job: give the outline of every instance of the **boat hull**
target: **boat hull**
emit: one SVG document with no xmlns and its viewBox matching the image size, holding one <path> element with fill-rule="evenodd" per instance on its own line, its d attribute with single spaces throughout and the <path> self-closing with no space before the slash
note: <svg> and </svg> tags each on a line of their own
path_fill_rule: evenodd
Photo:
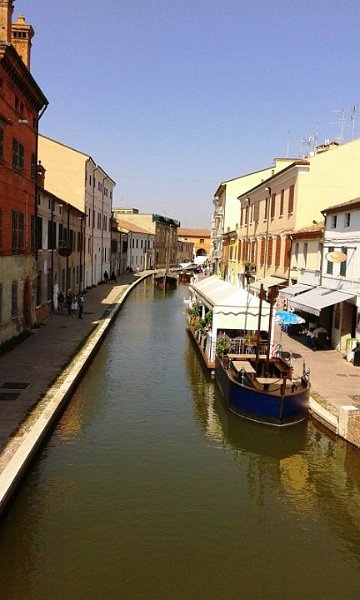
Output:
<svg viewBox="0 0 360 600">
<path fill-rule="evenodd" d="M 155 279 L 155 285 L 157 289 L 162 289 L 160 290 L 169 289 L 176 289 L 178 281 L 178 279 L 176 276 L 166 275 L 162 275 L 160 276 L 156 276 Z"/>
<path fill-rule="evenodd" d="M 298 390 L 288 394 L 283 398 L 280 394 L 268 393 L 251 388 L 243 384 L 235 379 L 218 358 L 216 358 L 215 367 L 215 378 L 218 386 L 227 403 L 228 407 L 232 412 L 241 417 L 246 419 L 273 426 L 284 427 L 296 424 L 307 418 L 308 412 L 308 406 L 310 391 L 309 387 L 299 386 Z"/>
</svg>

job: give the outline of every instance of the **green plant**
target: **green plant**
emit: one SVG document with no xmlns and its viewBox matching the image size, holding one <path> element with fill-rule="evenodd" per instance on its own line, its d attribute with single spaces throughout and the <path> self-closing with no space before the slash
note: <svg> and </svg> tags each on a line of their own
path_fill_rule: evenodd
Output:
<svg viewBox="0 0 360 600">
<path fill-rule="evenodd" d="M 206 324 L 205 320 L 199 319 L 193 325 L 194 332 L 195 331 L 200 331 L 201 333 L 205 333 L 206 329 Z"/>
<path fill-rule="evenodd" d="M 222 335 L 217 338 L 216 345 L 216 354 L 222 355 L 227 354 L 230 349 L 230 338 L 226 335 Z"/>
<path fill-rule="evenodd" d="M 211 327 L 212 325 L 213 314 L 212 310 L 210 310 L 206 313 L 205 318 L 205 322 L 208 327 Z"/>
</svg>

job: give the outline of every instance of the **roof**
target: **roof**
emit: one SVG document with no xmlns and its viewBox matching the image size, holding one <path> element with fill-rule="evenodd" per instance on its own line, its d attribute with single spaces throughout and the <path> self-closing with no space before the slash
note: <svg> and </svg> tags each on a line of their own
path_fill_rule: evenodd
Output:
<svg viewBox="0 0 360 600">
<path fill-rule="evenodd" d="M 324 224 L 322 223 L 315 223 L 317 224 L 310 225 L 308 226 L 295 231 L 290 234 L 292 238 L 303 238 L 307 236 L 310 237 L 318 237 L 322 236 L 324 229 Z"/>
<path fill-rule="evenodd" d="M 345 210 L 360 208 L 360 198 L 356 198 L 349 201 L 332 206 L 322 210 L 322 214 L 328 214 L 347 211 Z"/>
<path fill-rule="evenodd" d="M 211 276 L 190 284 L 189 289 L 193 291 L 199 299 L 203 301 L 207 306 L 213 310 L 213 323 L 217 323 L 217 328 L 238 329 L 256 330 L 258 326 L 258 321 L 260 300 L 244 289 L 234 286 L 215 276 Z M 270 306 L 267 302 L 263 301 L 262 306 L 261 328 L 267 330 L 269 323 Z"/>
<path fill-rule="evenodd" d="M 31 74 L 31 73 L 17 52 L 13 45 L 2 42 L 0 42 L 0 59 L 4 68 L 10 75 L 13 80 L 19 75 L 22 81 L 21 85 L 23 93 L 27 96 L 28 100 L 31 101 L 38 111 L 47 106 L 49 102 L 37 83 Z"/>
<path fill-rule="evenodd" d="M 280 290 L 279 292 L 279 296 L 282 297 L 288 297 L 295 296 L 302 293 L 307 292 L 314 288 L 312 288 L 312 286 L 305 284 L 301 283 L 298 283 L 291 285 Z"/>
<path fill-rule="evenodd" d="M 267 276 L 267 277 L 259 279 L 250 283 L 250 290 L 252 291 L 259 292 L 262 284 L 265 290 L 269 289 L 270 287 L 283 285 L 282 284 L 288 280 L 286 279 L 273 276 Z"/>
<path fill-rule="evenodd" d="M 121 228 L 133 233 L 143 234 L 150 235 L 154 235 L 152 232 L 141 227 L 134 223 L 131 223 L 127 221 L 123 220 L 115 219 L 117 225 Z"/>
<path fill-rule="evenodd" d="M 178 232 L 178 236 L 183 237 L 202 237 L 200 238 L 210 237 L 210 230 L 206 229 L 179 228 L 177 234 Z"/>
<path fill-rule="evenodd" d="M 289 298 L 288 302 L 290 307 L 319 316 L 322 309 L 335 304 L 340 303 L 355 297 L 355 293 L 347 293 L 342 291 L 329 289 L 320 287 L 318 287 L 307 292 L 300 294 L 294 298 Z"/>
</svg>

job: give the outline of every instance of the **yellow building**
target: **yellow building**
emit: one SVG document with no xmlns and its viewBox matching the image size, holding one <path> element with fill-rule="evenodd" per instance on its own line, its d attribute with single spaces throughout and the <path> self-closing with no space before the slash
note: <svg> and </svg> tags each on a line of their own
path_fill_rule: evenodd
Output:
<svg viewBox="0 0 360 600">
<path fill-rule="evenodd" d="M 245 191 L 238 198 L 240 202 L 238 238 L 240 242 L 239 251 L 240 269 L 244 275 L 246 269 L 250 269 L 252 277 L 256 279 L 275 277 L 274 281 L 288 280 L 289 276 L 291 242 L 288 235 L 314 223 L 320 223 L 323 219 L 321 212 L 324 206 L 329 206 L 343 202 L 357 196 L 360 188 L 360 138 L 341 146 L 329 145 L 327 152 L 323 146 L 320 153 L 302 160 L 296 160 L 252 188 Z"/>
</svg>

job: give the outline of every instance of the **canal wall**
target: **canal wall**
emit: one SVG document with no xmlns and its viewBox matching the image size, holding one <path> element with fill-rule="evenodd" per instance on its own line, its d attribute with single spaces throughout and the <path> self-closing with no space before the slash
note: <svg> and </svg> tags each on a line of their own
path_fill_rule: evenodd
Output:
<svg viewBox="0 0 360 600">
<path fill-rule="evenodd" d="M 9 501 L 17 489 L 19 484 L 36 454 L 43 444 L 45 440 L 56 424 L 60 415 L 90 364 L 109 329 L 117 315 L 122 305 L 135 286 L 148 277 L 153 276 L 152 272 L 139 277 L 124 289 L 124 285 L 116 296 L 113 288 L 110 294 L 111 302 L 104 311 L 102 317 L 92 332 L 84 341 L 83 345 L 67 366 L 21 425 L 16 433 L 9 441 L 2 453 L 3 461 L 5 465 L 0 474 L 0 515 L 4 511 Z"/>
</svg>

